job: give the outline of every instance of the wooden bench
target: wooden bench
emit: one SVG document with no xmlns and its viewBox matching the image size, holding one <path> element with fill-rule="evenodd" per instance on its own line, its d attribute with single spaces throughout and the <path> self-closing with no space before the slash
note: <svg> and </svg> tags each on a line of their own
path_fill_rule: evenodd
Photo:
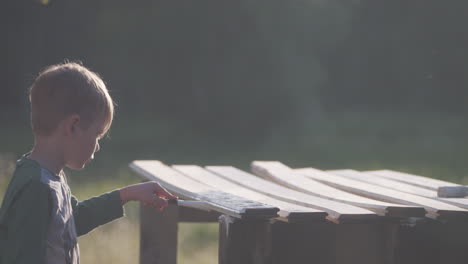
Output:
<svg viewBox="0 0 468 264">
<path fill-rule="evenodd" d="M 362 172 L 351 170 L 322 171 L 312 168 L 293 169 L 279 162 L 252 162 L 252 174 L 229 166 L 165 165 L 158 161 L 133 161 L 129 166 L 146 180 L 155 180 L 183 199 L 204 201 L 205 205 L 200 210 L 172 205 L 161 213 L 141 206 L 140 221 L 141 227 L 140 264 L 154 263 L 175 264 L 177 251 L 177 222 L 219 222 L 219 263 L 313 263 L 338 264 L 357 263 L 361 264 L 422 263 L 468 263 L 468 199 L 454 198 L 437 198 L 436 191 L 438 186 L 454 184 L 424 177 L 391 171 L 378 171 Z"/>
</svg>

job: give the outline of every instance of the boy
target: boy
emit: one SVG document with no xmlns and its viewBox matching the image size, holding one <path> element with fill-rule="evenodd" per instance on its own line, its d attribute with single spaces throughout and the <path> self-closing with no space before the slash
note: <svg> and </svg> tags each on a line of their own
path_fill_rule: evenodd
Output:
<svg viewBox="0 0 468 264">
<path fill-rule="evenodd" d="M 149 206 L 162 211 L 167 205 L 167 199 L 178 199 L 155 182 L 150 182 L 132 185 L 80 202 L 71 195 L 63 169 L 67 167 L 76 170 L 81 169 L 94 158 L 94 153 L 99 151 L 99 141 L 107 132 L 111 125 L 113 117 L 113 102 L 104 83 L 97 74 L 76 63 L 64 63 L 46 68 L 36 79 L 30 89 L 31 121 L 35 142 L 32 151 L 17 161 L 17 166 L 4 198 L 0 213 L 0 264 L 47 263 L 79 264 L 79 249 L 76 237 L 87 233 L 96 227 L 123 216 L 123 204 L 132 200 L 140 201 Z"/>
</svg>

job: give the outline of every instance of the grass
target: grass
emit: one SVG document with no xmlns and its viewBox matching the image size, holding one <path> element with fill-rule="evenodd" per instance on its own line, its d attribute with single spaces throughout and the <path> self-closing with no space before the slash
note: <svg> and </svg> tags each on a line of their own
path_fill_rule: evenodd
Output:
<svg viewBox="0 0 468 264">
<path fill-rule="evenodd" d="M 468 125 L 463 117 L 433 114 L 348 113 L 308 116 L 280 123 L 274 128 L 255 138 L 245 138 L 250 135 L 233 133 L 213 135 L 209 128 L 194 128 L 191 124 L 140 117 L 136 118 L 117 117 L 109 137 L 102 142 L 101 150 L 96 156 L 96 160 L 83 171 L 67 173 L 72 191 L 81 200 L 125 185 L 140 182 L 139 177 L 128 169 L 128 163 L 136 159 L 158 159 L 170 164 L 231 165 L 247 169 L 251 160 L 280 160 L 293 167 L 311 166 L 322 169 L 337 169 L 348 168 L 361 170 L 392 169 L 451 181 L 468 185 L 468 136 Z M 125 206 L 127 217 L 103 226 L 80 238 L 82 263 L 136 263 L 138 259 L 139 242 L 138 205 L 134 203 Z M 217 224 L 179 224 L 178 263 L 217 263 Z M 27 120 L 18 120 L 9 124 L 8 130 L 0 131 L 0 198 L 3 194 L 14 167 L 14 160 L 31 148 L 32 143 Z"/>
</svg>

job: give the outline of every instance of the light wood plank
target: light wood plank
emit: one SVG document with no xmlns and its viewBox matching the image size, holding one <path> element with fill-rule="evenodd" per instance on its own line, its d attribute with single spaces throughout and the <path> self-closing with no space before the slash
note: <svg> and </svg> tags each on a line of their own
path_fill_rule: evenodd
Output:
<svg viewBox="0 0 468 264">
<path fill-rule="evenodd" d="M 372 199 L 348 192 L 332 187 L 318 181 L 313 180 L 294 171 L 280 162 L 266 162 L 254 161 L 252 164 L 252 169 L 254 173 L 262 177 L 270 179 L 290 188 L 306 193 L 327 199 L 341 202 L 365 208 L 373 211 L 382 215 L 401 217 L 419 217 L 424 216 L 425 210 L 419 206 L 412 206 L 390 203 Z"/>
<path fill-rule="evenodd" d="M 173 168 L 187 176 L 197 181 L 228 193 L 275 207 L 277 207 L 281 210 L 278 213 L 281 220 L 291 222 L 309 220 L 323 221 L 327 215 L 327 213 L 323 211 L 297 205 L 278 200 L 251 190 L 229 181 L 213 173 L 208 171 L 201 167 L 193 165 L 172 165 Z"/>
<path fill-rule="evenodd" d="M 368 173 L 374 175 L 402 182 L 410 184 L 431 190 L 437 191 L 439 187 L 448 186 L 459 186 L 461 185 L 449 182 L 422 176 L 410 174 L 402 172 L 395 171 L 389 170 L 376 170 L 374 171 L 364 171 L 364 173 Z"/>
<path fill-rule="evenodd" d="M 404 183 L 393 180 L 387 179 L 389 178 L 379 177 L 374 175 L 361 172 L 354 170 L 347 169 L 345 170 L 330 170 L 326 172 L 345 177 L 351 179 L 368 183 L 373 184 L 391 189 L 395 189 L 404 192 L 418 195 L 426 197 L 434 197 L 438 194 L 435 191 Z M 294 170 L 299 173 L 303 170 L 301 169 Z"/>
<path fill-rule="evenodd" d="M 173 169 L 156 160 L 148 160 L 146 161 L 135 161 L 130 164 L 131 168 L 141 175 L 150 180 L 155 180 L 161 183 L 164 187 L 173 192 L 195 200 L 199 200 L 205 202 L 208 208 L 213 210 L 239 218 L 272 218 L 277 217 L 278 208 L 273 207 L 249 200 L 220 191 L 206 185 L 202 184 L 187 177 Z"/>
<path fill-rule="evenodd" d="M 335 175 L 311 168 L 301 169 L 301 174 L 314 180 L 322 182 L 334 187 L 368 197 L 385 201 L 410 205 L 423 206 L 428 213 L 428 217 L 441 219 L 462 218 L 468 217 L 468 211 L 459 207 L 455 206 L 439 201 L 411 194 L 393 190 L 379 186 L 353 180 L 341 176 Z"/>
<path fill-rule="evenodd" d="M 331 170 L 327 172 L 341 176 L 360 181 L 384 187 L 395 190 L 417 195 L 437 200 L 457 206 L 468 210 L 468 199 L 464 198 L 442 198 L 437 196 L 437 191 L 432 190 L 399 181 L 393 180 L 388 178 L 377 176 L 373 174 L 361 172 L 360 171 L 345 169 L 347 170 Z M 295 172 L 300 172 L 302 169 L 296 169 Z"/>
<path fill-rule="evenodd" d="M 210 171 L 228 180 L 255 191 L 277 199 L 307 207 L 313 208 L 327 212 L 328 214 L 327 218 L 331 221 L 338 223 L 355 222 L 359 222 L 377 220 L 377 216 L 374 212 L 361 208 L 325 199 L 289 189 L 274 183 L 265 180 L 231 166 L 207 166 L 206 168 Z"/>
</svg>

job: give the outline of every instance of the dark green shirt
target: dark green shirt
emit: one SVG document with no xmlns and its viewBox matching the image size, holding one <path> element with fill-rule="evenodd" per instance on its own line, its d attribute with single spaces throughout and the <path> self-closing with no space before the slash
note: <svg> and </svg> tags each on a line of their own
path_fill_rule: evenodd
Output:
<svg viewBox="0 0 468 264">
<path fill-rule="evenodd" d="M 80 202 L 72 195 L 68 186 L 65 175 L 56 175 L 44 168 L 35 161 L 28 159 L 25 154 L 17 163 L 16 169 L 4 197 L 0 213 L 0 264 L 18 264 L 29 263 L 48 264 L 52 263 L 79 264 L 79 253 L 77 237 L 87 233 L 96 227 L 123 216 L 123 207 L 118 190 Z"/>
</svg>

